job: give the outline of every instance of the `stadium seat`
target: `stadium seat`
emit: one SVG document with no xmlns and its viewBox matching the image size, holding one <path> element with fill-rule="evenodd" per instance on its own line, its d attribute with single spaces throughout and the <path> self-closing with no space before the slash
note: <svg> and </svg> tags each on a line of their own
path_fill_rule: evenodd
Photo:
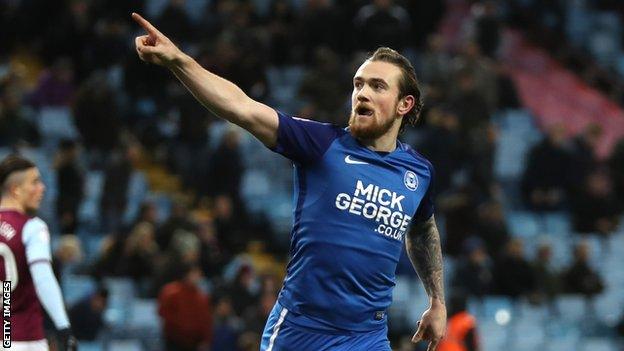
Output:
<svg viewBox="0 0 624 351">
<path fill-rule="evenodd" d="M 513 301 L 509 297 L 505 296 L 495 295 L 485 296 L 482 300 L 480 305 L 477 305 L 476 310 L 477 319 L 482 320 L 495 321 L 497 314 L 500 314 L 501 312 L 508 313 L 509 318 L 508 322 L 512 321 L 515 317 Z M 503 322 L 502 324 L 507 324 Z"/>
<path fill-rule="evenodd" d="M 89 276 L 83 275 L 77 275 L 65 274 L 62 279 L 62 289 L 65 302 L 67 306 L 71 306 L 77 302 L 88 294 L 92 293 L 96 288 L 96 284 L 93 279 Z"/>
<path fill-rule="evenodd" d="M 99 207 L 104 180 L 103 172 L 99 171 L 90 171 L 85 174 L 84 194 L 84 198 L 79 208 L 78 214 L 79 222 L 82 223 L 96 224 L 99 220 Z"/>
<path fill-rule="evenodd" d="M 519 237 L 525 238 L 532 237 L 536 235 L 541 234 L 541 230 L 539 220 L 536 215 L 527 211 L 508 211 L 506 216 L 510 231 L 512 235 Z"/>
<path fill-rule="evenodd" d="M 103 281 L 109 292 L 108 305 L 105 314 L 105 318 L 113 328 L 123 328 L 127 323 L 129 314 L 136 295 L 134 283 L 130 278 L 107 278 Z"/>
<path fill-rule="evenodd" d="M 72 139 L 76 139 L 79 135 L 74 123 L 71 111 L 68 107 L 43 107 L 40 110 L 36 118 L 40 135 L 41 135 L 43 150 L 47 150 L 51 152 L 56 149 L 57 144 L 60 140 L 65 138 Z"/>
<path fill-rule="evenodd" d="M 581 351 L 615 351 L 617 348 L 613 341 L 606 338 L 585 338 L 582 342 Z"/>
<path fill-rule="evenodd" d="M 143 351 L 144 349 L 142 344 L 140 340 L 136 339 L 131 339 L 125 340 L 113 340 L 109 341 L 106 350 L 123 351 Z"/>
<path fill-rule="evenodd" d="M 478 330 L 482 347 L 482 351 L 498 351 L 503 349 L 503 345 L 506 345 L 506 342 L 508 330 L 506 328 L 499 325 L 493 321 L 484 321 L 478 320 Z"/>
<path fill-rule="evenodd" d="M 140 208 L 142 204 L 145 200 L 148 194 L 149 188 L 146 177 L 142 172 L 138 171 L 134 171 L 131 175 L 128 186 L 128 192 L 127 197 L 128 199 L 124 222 L 129 224 L 133 219 L 137 218 L 138 213 Z"/>
<path fill-rule="evenodd" d="M 79 350 L 82 351 L 103 351 L 104 347 L 101 341 L 88 341 L 80 340 L 79 343 Z"/>
<path fill-rule="evenodd" d="M 579 346 L 579 339 L 576 337 L 569 337 L 562 336 L 556 337 L 551 339 L 546 342 L 544 346 L 544 350 L 553 351 L 570 351 L 577 350 Z"/>
<path fill-rule="evenodd" d="M 575 323 L 585 318 L 587 310 L 587 302 L 585 297 L 580 295 L 563 295 L 557 298 L 557 305 L 559 310 L 560 316 L 565 322 L 571 323 Z"/>
<path fill-rule="evenodd" d="M 133 302 L 128 318 L 128 327 L 135 329 L 142 329 L 160 331 L 160 320 L 158 313 L 157 301 L 154 299 L 138 299 Z"/>
</svg>

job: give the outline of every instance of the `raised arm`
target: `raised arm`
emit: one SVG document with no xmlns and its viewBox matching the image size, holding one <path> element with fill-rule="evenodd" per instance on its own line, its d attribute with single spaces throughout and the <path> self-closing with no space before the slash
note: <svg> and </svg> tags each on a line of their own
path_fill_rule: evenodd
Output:
<svg viewBox="0 0 624 351">
<path fill-rule="evenodd" d="M 444 334 L 446 327 L 446 309 L 444 299 L 443 272 L 443 264 L 441 250 L 440 237 L 433 214 L 428 220 L 415 223 L 412 225 L 406 237 L 406 247 L 408 255 L 424 286 L 430 299 L 430 307 L 422 316 L 416 333 L 412 339 L 413 342 L 417 342 L 423 339 L 430 341 L 427 351 L 433 351 Z"/>
<path fill-rule="evenodd" d="M 250 98 L 236 85 L 208 71 L 174 45 L 170 40 L 150 23 L 138 14 L 133 12 L 132 17 L 148 34 L 135 38 L 136 50 L 141 60 L 167 67 L 178 78 L 200 103 L 219 117 L 241 126 L 269 147 L 274 147 L 277 141 L 278 117 L 275 110 Z"/>
</svg>

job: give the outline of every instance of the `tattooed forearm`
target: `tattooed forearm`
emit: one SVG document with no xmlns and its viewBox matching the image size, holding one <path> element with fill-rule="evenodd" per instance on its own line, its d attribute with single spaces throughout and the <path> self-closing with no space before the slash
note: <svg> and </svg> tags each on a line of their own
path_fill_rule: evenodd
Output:
<svg viewBox="0 0 624 351">
<path fill-rule="evenodd" d="M 435 298 L 444 304 L 443 267 L 440 239 L 439 233 L 435 222 L 434 215 L 429 220 L 422 222 L 414 223 L 406 236 L 406 247 L 408 255 L 422 282 L 430 298 Z"/>
</svg>

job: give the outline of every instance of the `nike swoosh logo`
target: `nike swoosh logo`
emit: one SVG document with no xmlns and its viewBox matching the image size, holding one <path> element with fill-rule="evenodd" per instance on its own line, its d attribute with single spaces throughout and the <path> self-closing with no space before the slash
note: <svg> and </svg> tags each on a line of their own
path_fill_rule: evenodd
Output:
<svg viewBox="0 0 624 351">
<path fill-rule="evenodd" d="M 350 155 L 347 155 L 344 160 L 346 164 L 370 164 L 367 162 L 361 161 L 353 159 L 352 159 Z"/>
</svg>

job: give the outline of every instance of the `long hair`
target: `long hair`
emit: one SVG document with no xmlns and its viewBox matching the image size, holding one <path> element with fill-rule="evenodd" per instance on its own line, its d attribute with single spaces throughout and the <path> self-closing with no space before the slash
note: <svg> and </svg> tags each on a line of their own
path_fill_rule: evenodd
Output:
<svg viewBox="0 0 624 351">
<path fill-rule="evenodd" d="M 378 61 L 390 63 L 400 68 L 402 74 L 399 83 L 399 99 L 409 95 L 414 96 L 415 100 L 414 107 L 406 114 L 403 117 L 400 128 L 400 132 L 403 132 L 406 125 L 414 126 L 418 120 L 421 111 L 423 107 L 423 101 L 419 85 L 414 68 L 408 59 L 393 49 L 386 47 L 379 47 L 376 51 L 369 55 L 367 59 L 369 61 Z"/>
</svg>

